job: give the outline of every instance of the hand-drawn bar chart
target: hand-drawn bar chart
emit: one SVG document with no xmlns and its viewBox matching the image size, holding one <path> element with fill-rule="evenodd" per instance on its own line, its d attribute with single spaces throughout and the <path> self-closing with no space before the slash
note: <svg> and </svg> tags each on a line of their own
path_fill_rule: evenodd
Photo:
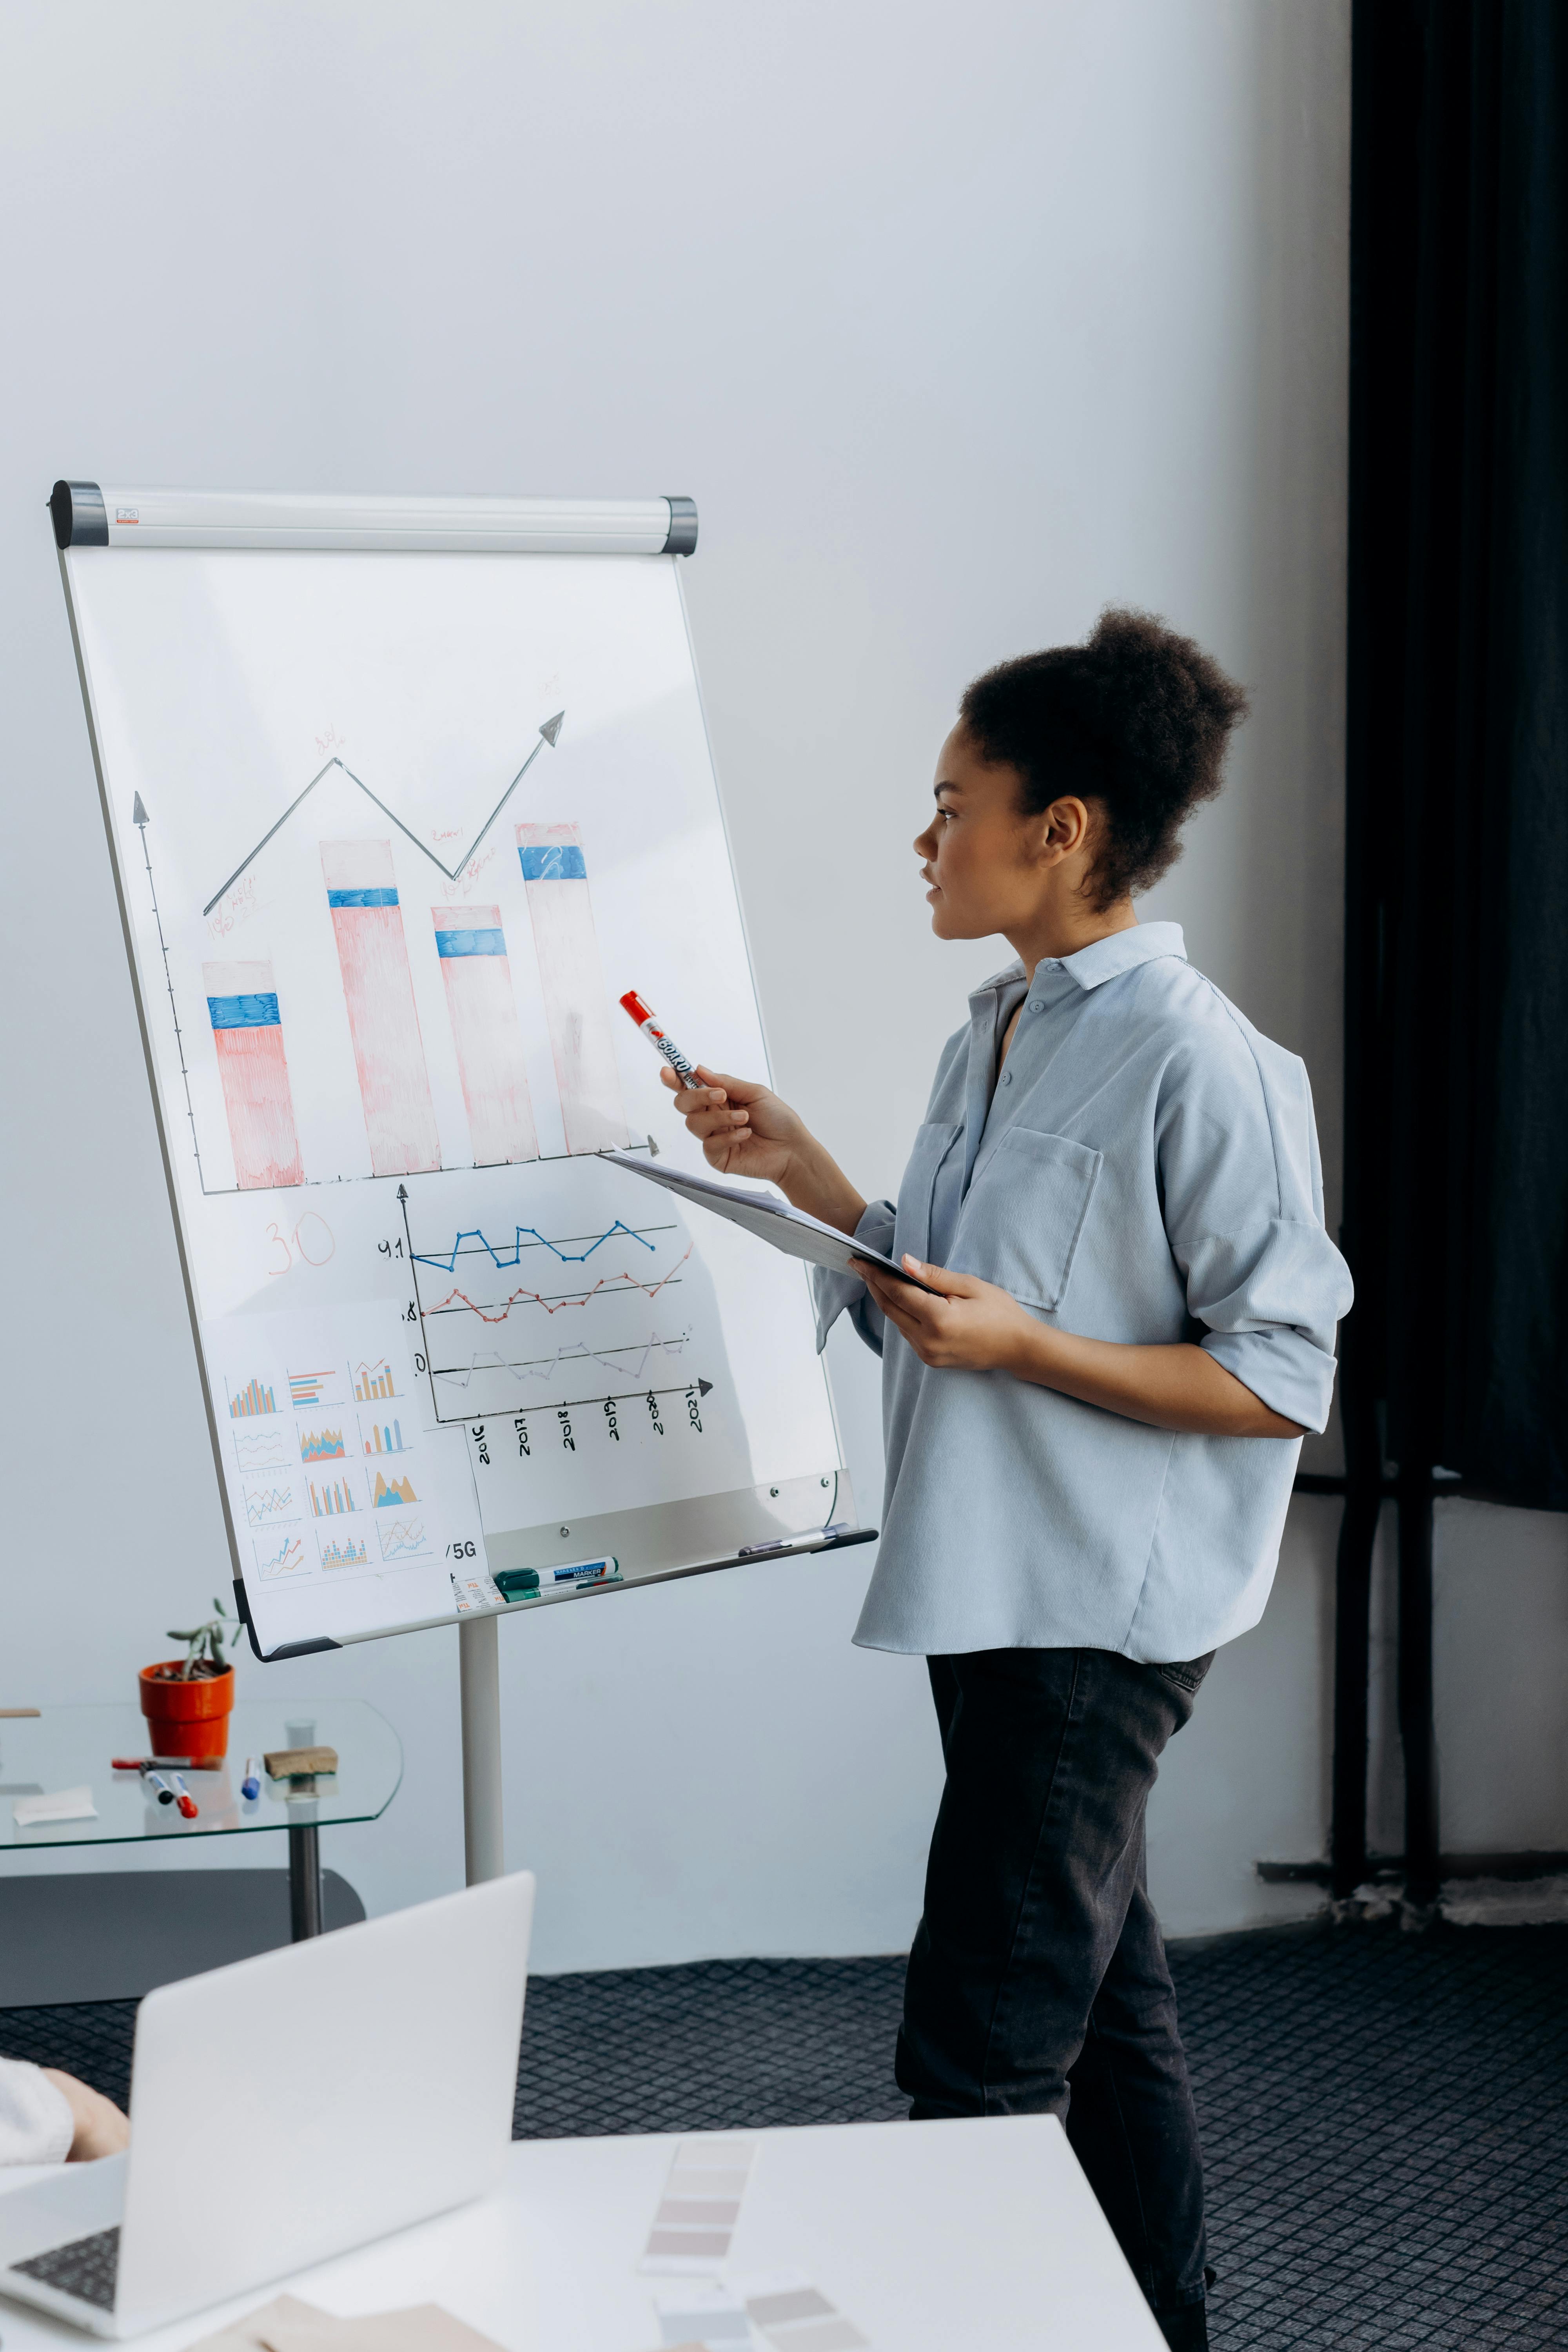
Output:
<svg viewBox="0 0 1568 2352">
<path fill-rule="evenodd" d="M 362 1362 L 353 1369 L 353 1392 L 357 1402 L 365 1402 L 395 1397 L 397 1393 L 390 1363 L 383 1357 L 373 1365 Z"/>
<path fill-rule="evenodd" d="M 605 982 L 595 927 L 585 857 L 576 824 L 519 824 L 516 834 L 536 952 L 568 1153 L 625 1147 L 631 1139 L 625 1113 L 611 1019 L 613 1001 Z"/>
<path fill-rule="evenodd" d="M 328 1538 L 318 1536 L 318 1555 L 323 1570 L 368 1566 L 369 1560 L 367 1542 L 346 1533 Z"/>
<path fill-rule="evenodd" d="M 256 961 L 203 964 L 203 973 L 238 1187 L 248 1190 L 297 1185 L 304 1181 L 272 963 Z"/>
<path fill-rule="evenodd" d="M 228 1408 L 232 1419 L 241 1419 L 273 1414 L 277 1410 L 273 1388 L 262 1381 L 258 1376 L 252 1376 L 242 1388 L 228 1390 Z"/>
<path fill-rule="evenodd" d="M 443 976 L 476 1163 L 521 1162 L 538 1158 L 539 1148 L 527 1081 L 523 1045 L 500 906 L 478 906 L 465 908 L 432 908 L 436 944 Z"/>
<path fill-rule="evenodd" d="M 400 1421 L 395 1419 L 388 1423 L 372 1424 L 369 1436 L 364 1435 L 365 1425 L 362 1420 L 360 1426 L 364 1454 L 368 1456 L 399 1454 L 406 1450 L 403 1439 Z"/>
<path fill-rule="evenodd" d="M 321 853 L 354 1054 L 373 1170 L 376 1176 L 434 1170 L 440 1166 L 440 1149 L 389 840 L 322 842 Z"/>
<path fill-rule="evenodd" d="M 307 1482 L 313 1515 L 318 1518 L 355 1513 L 357 1508 L 352 1490 L 346 1479 L 335 1479 L 329 1482 L 324 1480 L 319 1488 L 313 1480 Z"/>
</svg>

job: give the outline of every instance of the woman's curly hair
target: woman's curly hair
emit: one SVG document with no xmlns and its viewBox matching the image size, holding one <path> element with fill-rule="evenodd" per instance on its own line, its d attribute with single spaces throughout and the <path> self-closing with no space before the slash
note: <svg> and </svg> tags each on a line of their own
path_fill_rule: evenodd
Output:
<svg viewBox="0 0 1568 2352">
<path fill-rule="evenodd" d="M 1247 696 L 1194 642 L 1173 632 L 1153 614 L 1108 607 L 1085 645 L 1051 648 L 1002 663 L 970 684 L 960 703 L 961 722 L 984 761 L 1015 766 L 1022 780 L 1026 813 L 1037 814 L 1064 793 L 1075 793 L 1096 807 L 1102 823 L 1088 887 L 1098 911 L 1127 894 L 1148 889 L 1181 855 L 1180 828 L 1194 808 L 1219 793 L 1229 733 L 1247 712 Z"/>
</svg>

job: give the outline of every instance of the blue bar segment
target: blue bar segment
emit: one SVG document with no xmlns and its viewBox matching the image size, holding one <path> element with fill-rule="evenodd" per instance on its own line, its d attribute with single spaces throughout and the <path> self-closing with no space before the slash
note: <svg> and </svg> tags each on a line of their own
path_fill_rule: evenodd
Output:
<svg viewBox="0 0 1568 2352">
<path fill-rule="evenodd" d="M 519 852 L 525 881 L 553 879 L 586 879 L 586 869 L 583 850 L 574 844 L 522 846 Z"/>
<path fill-rule="evenodd" d="M 503 929 L 498 928 L 438 929 L 435 933 L 438 956 L 444 959 L 472 956 L 504 956 L 507 951 Z"/>
<path fill-rule="evenodd" d="M 370 887 L 345 889 L 328 889 L 329 908 L 366 908 L 397 906 L 399 902 L 396 887 Z"/>
<path fill-rule="evenodd" d="M 280 1025 L 279 1000 L 275 992 L 207 997 L 212 1026 L 215 1031 L 229 1029 Z"/>
</svg>

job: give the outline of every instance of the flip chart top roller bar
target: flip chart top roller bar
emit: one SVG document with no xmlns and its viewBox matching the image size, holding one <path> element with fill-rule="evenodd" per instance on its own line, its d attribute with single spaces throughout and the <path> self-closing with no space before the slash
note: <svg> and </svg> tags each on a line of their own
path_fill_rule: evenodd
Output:
<svg viewBox="0 0 1568 2352">
<path fill-rule="evenodd" d="M 626 554 L 690 554 L 698 542 L 696 503 L 683 496 L 611 500 L 470 497 L 323 496 L 240 492 L 192 492 L 60 480 L 54 485 L 49 505 L 58 547 L 151 548 Z"/>
</svg>

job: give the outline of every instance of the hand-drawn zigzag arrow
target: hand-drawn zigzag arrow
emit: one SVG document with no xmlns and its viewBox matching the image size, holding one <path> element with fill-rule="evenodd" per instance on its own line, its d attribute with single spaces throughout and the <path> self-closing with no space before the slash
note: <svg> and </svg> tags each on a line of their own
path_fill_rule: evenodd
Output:
<svg viewBox="0 0 1568 2352">
<path fill-rule="evenodd" d="M 204 916 L 208 915 L 331 769 L 339 768 L 449 881 L 456 882 L 474 856 L 480 844 L 544 744 L 555 746 L 566 714 L 562 710 L 544 723 L 538 730 L 540 738 L 457 866 L 450 868 L 356 775 L 337 757 L 327 762 L 203 908 Z"/>
</svg>

